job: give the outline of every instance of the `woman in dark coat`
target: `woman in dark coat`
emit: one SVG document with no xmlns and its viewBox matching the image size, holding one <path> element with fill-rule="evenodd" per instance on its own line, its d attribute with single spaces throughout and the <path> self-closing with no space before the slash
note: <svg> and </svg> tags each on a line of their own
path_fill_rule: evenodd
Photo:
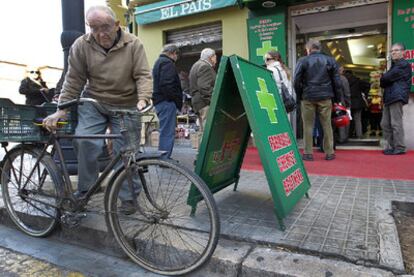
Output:
<svg viewBox="0 0 414 277">
<path fill-rule="evenodd" d="M 53 91 L 49 90 L 46 84 L 43 80 L 40 72 L 38 68 L 34 70 L 26 70 L 27 77 L 21 81 L 20 87 L 18 92 L 26 96 L 26 105 L 40 105 L 46 102 L 50 102 L 53 97 Z"/>
</svg>

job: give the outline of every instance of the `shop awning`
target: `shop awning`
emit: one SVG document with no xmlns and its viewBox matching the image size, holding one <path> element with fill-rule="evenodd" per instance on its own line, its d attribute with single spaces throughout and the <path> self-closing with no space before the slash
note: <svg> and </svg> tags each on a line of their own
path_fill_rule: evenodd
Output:
<svg viewBox="0 0 414 277">
<path fill-rule="evenodd" d="M 254 9 L 273 8 L 278 6 L 291 5 L 302 3 L 307 3 L 321 1 L 319 0 L 242 0 L 242 4 L 250 9 Z"/>
<path fill-rule="evenodd" d="M 238 0 L 165 0 L 167 1 L 162 1 L 151 4 L 140 6 L 135 8 L 135 13 L 136 22 L 141 25 L 170 19 L 194 14 L 205 12 L 222 8 L 230 6 L 235 6 L 238 2 Z"/>
</svg>

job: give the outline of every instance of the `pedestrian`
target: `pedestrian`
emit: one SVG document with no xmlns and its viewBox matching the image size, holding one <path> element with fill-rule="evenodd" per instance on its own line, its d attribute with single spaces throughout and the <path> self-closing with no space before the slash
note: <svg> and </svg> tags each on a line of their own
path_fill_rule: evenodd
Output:
<svg viewBox="0 0 414 277">
<path fill-rule="evenodd" d="M 143 46 L 139 39 L 121 29 L 113 11 L 105 6 L 94 6 L 89 8 L 85 17 L 91 32 L 78 38 L 71 47 L 68 60 L 68 69 L 59 99 L 59 104 L 80 97 L 82 90 L 84 96 L 96 99 L 109 110 L 120 108 L 134 108 L 143 109 L 150 100 L 152 88 L 152 80 L 151 73 Z M 74 196 L 78 198 L 83 197 L 89 187 L 95 183 L 99 173 L 98 157 L 102 151 L 105 140 L 98 140 L 79 139 L 73 141 L 78 160 L 78 189 Z M 88 102 L 78 107 L 78 124 L 75 131 L 75 135 L 96 134 L 104 134 L 108 126 L 111 126 L 111 133 L 120 134 L 120 121 L 119 116 L 101 113 L 94 104 Z M 120 195 L 121 201 L 120 211 L 126 214 L 131 214 L 137 211 L 133 201 L 141 189 L 137 180 L 133 185 L 135 189 L 131 192 L 127 183 L 123 185 Z M 134 126 L 137 130 L 129 130 L 130 137 L 135 137 L 131 143 L 139 144 L 140 134 L 140 123 L 138 117 L 133 118 L 125 117 L 125 126 Z M 58 111 L 44 119 L 44 125 L 50 130 L 55 130 L 58 119 L 66 117 L 66 110 L 58 110 Z M 116 139 L 113 143 L 114 152 L 119 153 L 121 148 L 126 142 L 122 139 Z"/>
<path fill-rule="evenodd" d="M 210 48 L 204 48 L 201 53 L 200 58 L 191 68 L 189 76 L 191 101 L 194 112 L 198 115 L 200 126 L 200 131 L 203 132 L 208 111 L 212 95 L 216 77 L 216 73 L 214 69 L 216 65 L 217 61 L 217 57 L 215 51 Z"/>
<path fill-rule="evenodd" d="M 26 77 L 21 81 L 19 89 L 19 93 L 25 95 L 26 99 L 26 105 L 40 105 L 46 102 L 50 102 L 52 99 L 54 94 L 53 90 L 49 90 L 46 84 L 46 82 L 42 79 L 41 72 L 39 68 L 32 68 L 28 67 L 26 70 Z"/>
<path fill-rule="evenodd" d="M 381 87 L 384 88 L 384 93 L 383 97 L 384 105 L 383 114 L 381 122 L 381 126 L 383 130 L 384 138 L 386 140 L 387 144 L 383 152 L 386 155 L 394 155 L 405 154 L 406 150 L 406 147 L 404 139 L 403 116 L 403 105 L 407 104 L 408 102 L 411 85 L 411 79 L 412 73 L 410 64 L 403 58 L 405 48 L 402 43 L 394 43 L 391 48 L 391 54 L 392 64 L 390 69 L 388 72 L 384 73 L 380 80 Z"/>
<path fill-rule="evenodd" d="M 170 158 L 173 150 L 175 137 L 176 122 L 177 110 L 181 111 L 183 103 L 183 97 L 181 83 L 175 64 L 178 58 L 179 52 L 179 48 L 175 45 L 169 44 L 164 46 L 162 52 L 156 61 L 152 70 L 153 82 L 153 91 L 152 98 L 159 121 L 159 145 L 158 149 L 165 152 L 163 155 L 164 158 Z"/>
<path fill-rule="evenodd" d="M 281 93 L 281 89 L 282 83 L 287 87 L 290 94 L 293 95 L 293 89 L 291 79 L 291 73 L 289 69 L 284 63 L 282 59 L 281 55 L 279 51 L 271 50 L 265 54 L 265 58 L 266 68 L 271 71 L 272 71 L 274 79 L 275 79 L 279 92 L 280 93 Z"/>
<path fill-rule="evenodd" d="M 363 136 L 363 120 L 362 118 L 363 110 L 367 108 L 367 102 L 365 94 L 366 89 L 369 89 L 369 84 L 363 81 L 359 78 L 355 76 L 351 70 L 347 70 L 344 74 L 348 81 L 350 87 L 351 99 L 351 113 L 353 120 L 353 127 L 352 134 L 354 130 L 356 138 L 361 139 Z"/>
<path fill-rule="evenodd" d="M 304 135 L 304 149 L 303 160 L 313 161 L 313 152 L 312 147 L 313 141 L 312 136 L 316 112 L 318 114 L 324 135 L 323 142 L 323 148 L 326 155 L 325 160 L 331 160 L 335 159 L 335 155 L 333 145 L 333 134 L 331 121 L 332 101 L 340 102 L 341 98 L 341 81 L 338 72 L 338 66 L 336 62 L 333 58 L 321 53 L 321 43 L 316 40 L 309 40 L 306 45 L 307 56 L 300 58 L 295 69 L 294 80 L 294 88 L 298 98 L 301 102 L 301 107 Z"/>
<path fill-rule="evenodd" d="M 265 55 L 265 63 L 268 70 L 272 71 L 274 79 L 278 88 L 278 90 L 281 95 L 285 105 L 286 110 L 289 114 L 289 112 L 293 111 L 292 104 L 296 109 L 296 101 L 293 95 L 293 91 L 291 79 L 291 75 L 290 71 L 284 63 L 281 56 L 280 51 L 270 50 Z M 291 107 L 285 101 L 285 96 L 290 96 L 292 103 Z"/>
<path fill-rule="evenodd" d="M 351 96 L 349 83 L 347 79 L 344 74 L 344 67 L 340 65 L 339 70 L 339 75 L 341 80 L 342 86 L 342 94 L 343 104 L 346 109 L 349 110 L 351 109 Z M 348 126 L 339 127 L 338 130 L 338 143 L 344 143 L 348 140 L 349 134 L 349 129 L 350 125 L 346 125 Z"/>
</svg>

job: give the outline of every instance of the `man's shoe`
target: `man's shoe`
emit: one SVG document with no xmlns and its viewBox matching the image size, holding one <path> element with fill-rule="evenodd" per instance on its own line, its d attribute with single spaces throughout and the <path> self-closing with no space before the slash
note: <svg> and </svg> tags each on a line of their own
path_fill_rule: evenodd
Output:
<svg viewBox="0 0 414 277">
<path fill-rule="evenodd" d="M 399 150 L 395 149 L 392 153 L 391 155 L 402 155 L 406 153 L 407 152 L 403 150 Z"/>
<path fill-rule="evenodd" d="M 383 149 L 383 154 L 386 155 L 393 155 L 394 149 L 385 149 L 384 151 Z"/>
<path fill-rule="evenodd" d="M 327 154 L 325 158 L 325 160 L 334 160 L 336 158 L 335 154 Z"/>
<path fill-rule="evenodd" d="M 121 201 L 121 206 L 119 208 L 119 212 L 124 214 L 125 215 L 130 215 L 134 214 L 137 210 L 137 209 L 133 201 L 131 200 Z"/>
<path fill-rule="evenodd" d="M 88 191 L 77 191 L 73 193 L 74 198 L 79 199 L 84 197 L 87 192 Z"/>
<path fill-rule="evenodd" d="M 303 154 L 302 159 L 306 161 L 313 161 L 314 159 L 312 154 Z"/>
</svg>

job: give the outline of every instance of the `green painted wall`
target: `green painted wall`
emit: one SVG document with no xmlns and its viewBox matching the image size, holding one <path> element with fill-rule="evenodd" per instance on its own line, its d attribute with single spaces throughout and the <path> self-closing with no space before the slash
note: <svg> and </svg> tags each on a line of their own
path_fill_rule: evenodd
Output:
<svg viewBox="0 0 414 277">
<path fill-rule="evenodd" d="M 248 52 L 247 33 L 246 20 L 248 16 L 248 9 L 241 9 L 237 7 L 232 7 L 215 11 L 168 20 L 158 23 L 138 26 L 138 36 L 143 43 L 145 48 L 150 65 L 152 66 L 159 55 L 165 42 L 165 31 L 194 26 L 220 21 L 222 22 L 223 42 L 223 55 L 229 56 L 230 55 L 235 54 L 244 58 L 248 59 Z"/>
</svg>

